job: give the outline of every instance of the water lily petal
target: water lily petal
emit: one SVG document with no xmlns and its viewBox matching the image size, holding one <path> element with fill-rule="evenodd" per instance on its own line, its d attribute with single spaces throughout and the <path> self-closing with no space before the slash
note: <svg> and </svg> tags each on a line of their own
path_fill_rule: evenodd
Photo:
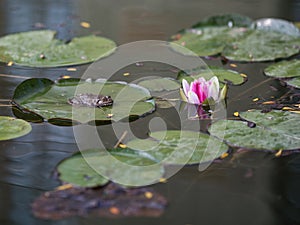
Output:
<svg viewBox="0 0 300 225">
<path fill-rule="evenodd" d="M 182 80 L 182 84 L 183 90 L 185 95 L 188 96 L 188 93 L 190 89 L 190 85 L 188 83 L 185 79 Z"/>
<path fill-rule="evenodd" d="M 190 91 L 188 93 L 188 99 L 189 103 L 194 104 L 200 104 L 199 98 L 198 97 L 194 92 Z"/>
<path fill-rule="evenodd" d="M 217 77 L 215 76 L 211 78 L 208 82 L 209 82 L 208 93 L 208 97 L 212 97 L 215 101 L 217 101 L 219 97 L 219 82 Z"/>
</svg>

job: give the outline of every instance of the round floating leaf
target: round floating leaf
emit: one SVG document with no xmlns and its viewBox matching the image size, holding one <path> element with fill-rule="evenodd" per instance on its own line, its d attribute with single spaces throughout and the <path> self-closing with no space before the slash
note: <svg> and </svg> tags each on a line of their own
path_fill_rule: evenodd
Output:
<svg viewBox="0 0 300 225">
<path fill-rule="evenodd" d="M 204 26 L 219 26 L 238 27 L 247 27 L 251 25 L 252 21 L 252 19 L 246 16 L 245 16 L 238 14 L 224 14 L 220 15 L 216 15 L 208 17 L 204 19 L 198 23 L 193 26 L 193 28 L 196 28 Z"/>
<path fill-rule="evenodd" d="M 149 184 L 148 182 L 153 183 L 154 180 L 157 181 L 164 175 L 164 169 L 162 166 L 156 165 L 156 160 L 149 154 L 142 152 L 129 149 L 112 149 L 107 152 L 104 150 L 91 149 L 80 152 L 82 154 L 77 154 L 63 161 L 58 165 L 57 169 L 60 174 L 60 178 L 61 180 L 81 186 L 95 186 L 104 185 L 108 180 L 102 176 L 111 178 L 112 177 L 114 181 L 125 185 L 137 184 L 134 186 Z M 143 176 L 137 176 L 137 170 L 143 170 Z M 144 166 L 150 166 L 155 165 L 149 169 L 145 169 Z M 127 165 L 125 170 L 123 169 L 123 165 Z"/>
<path fill-rule="evenodd" d="M 29 123 L 25 121 L 20 119 L 16 119 L 12 117 L 2 116 L 0 116 L 0 140 L 7 140 L 20 137 L 29 133 L 31 130 L 32 129 L 30 124 Z"/>
<path fill-rule="evenodd" d="M 33 78 L 25 81 L 16 88 L 13 99 L 18 106 L 35 113 L 52 122 L 55 123 L 55 120 L 72 120 L 84 123 L 91 121 L 117 121 L 128 118 L 142 116 L 155 110 L 155 104 L 148 90 L 137 85 L 128 84 L 124 82 L 107 82 L 103 81 L 95 82 L 87 82 L 71 79 L 63 79 L 58 82 L 54 82 L 48 79 L 40 78 Z M 79 94 L 87 94 L 109 96 L 113 99 L 114 103 L 112 106 L 98 107 L 99 108 L 84 106 L 73 106 L 67 102 L 75 96 Z"/>
<path fill-rule="evenodd" d="M 139 85 L 148 89 L 149 91 L 154 92 L 169 91 L 176 90 L 180 88 L 180 84 L 177 81 L 170 78 L 152 78 L 154 79 L 149 79 L 143 80 L 137 83 Z"/>
<path fill-rule="evenodd" d="M 217 139 L 213 137 L 206 134 L 195 132 L 189 131 L 169 130 L 167 131 L 160 131 L 151 133 L 150 138 L 146 139 L 134 139 L 128 142 L 127 145 L 130 148 L 142 151 L 145 151 L 160 161 L 162 161 L 166 164 L 178 164 L 180 165 L 185 164 L 189 165 L 194 164 L 212 161 L 217 158 L 228 150 L 228 146 L 221 142 Z"/>
<path fill-rule="evenodd" d="M 230 120 L 221 120 L 213 124 L 210 129 L 214 128 L 214 135 L 225 140 L 229 145 L 251 149 L 266 150 L 292 150 L 300 148 L 300 133 L 299 129 L 300 123 L 300 115 L 296 113 L 279 111 L 274 111 L 267 113 L 262 113 L 256 110 L 240 113 L 241 117 L 252 123 L 242 121 Z"/>
<path fill-rule="evenodd" d="M 76 154 L 71 157 L 64 160 L 57 166 L 57 170 L 59 173 L 59 177 L 62 181 L 74 184 L 78 186 L 87 187 L 92 187 L 105 185 L 109 180 L 102 176 L 89 166 L 85 159 L 80 155 L 82 154 Z"/>
<path fill-rule="evenodd" d="M 300 77 L 300 60 L 296 59 L 289 61 L 284 61 L 273 64 L 268 67 L 264 70 L 264 73 L 268 76 L 279 78 L 285 78 L 296 77 Z"/>
<path fill-rule="evenodd" d="M 300 89 L 300 77 L 295 77 L 297 78 L 293 78 L 285 82 L 290 86 L 295 87 L 295 88 Z"/>
<path fill-rule="evenodd" d="M 182 79 L 186 79 L 188 82 L 192 82 L 193 80 L 198 78 L 203 77 L 206 79 L 210 79 L 213 76 L 217 76 L 220 82 L 232 85 L 239 85 L 245 82 L 245 77 L 243 76 L 239 73 L 235 71 L 231 70 L 227 70 L 222 68 L 216 67 L 209 67 L 211 68 L 201 70 L 200 73 L 193 75 L 189 76 L 182 72 L 180 72 L 177 78 L 178 80 L 182 81 Z"/>
<path fill-rule="evenodd" d="M 300 38 L 296 38 L 292 36 L 288 35 L 284 35 L 281 33 L 272 31 L 256 30 L 252 30 L 248 35 L 243 38 L 233 42 L 228 45 L 224 49 L 222 53 L 227 59 L 235 61 L 248 61 L 252 62 L 259 61 L 267 61 L 276 59 L 281 58 L 286 58 L 298 53 L 300 44 Z"/>
<path fill-rule="evenodd" d="M 229 28 L 224 26 L 222 27 L 205 27 L 188 29 L 184 31 L 180 34 L 173 36 L 174 41 L 173 43 L 180 45 L 192 51 L 197 55 L 202 56 L 206 56 L 215 55 L 221 53 L 226 45 L 226 43 L 231 43 L 240 36 L 244 36 L 245 30 L 238 28 Z M 187 51 L 182 52 L 182 50 L 174 45 L 171 44 L 171 46 L 174 50 L 182 53 L 183 54 L 190 54 L 185 52 Z"/>
<path fill-rule="evenodd" d="M 290 36 L 300 37 L 300 30 L 292 23 L 285 20 L 274 18 L 263 18 L 257 20 L 252 23 L 251 27 L 255 29 L 269 31 L 274 31 L 282 33 L 286 35 L 292 35 Z"/>
<path fill-rule="evenodd" d="M 97 60 L 110 54 L 115 50 L 116 44 L 111 40 L 105 38 L 92 35 L 83 37 L 75 38 L 70 42 L 66 44 L 65 42 L 54 38 L 56 32 L 51 30 L 42 30 L 38 31 L 33 31 L 13 34 L 0 38 L 0 61 L 5 62 L 9 62 L 11 61 L 19 65 L 34 67 L 49 67 L 66 66 L 91 62 Z"/>
</svg>

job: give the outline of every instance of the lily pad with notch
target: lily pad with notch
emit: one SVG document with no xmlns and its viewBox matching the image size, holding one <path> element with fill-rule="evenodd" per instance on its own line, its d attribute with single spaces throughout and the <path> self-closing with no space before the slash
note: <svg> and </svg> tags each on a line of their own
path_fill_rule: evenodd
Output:
<svg viewBox="0 0 300 225">
<path fill-rule="evenodd" d="M 82 123 L 93 122 L 93 121 L 106 123 L 110 121 L 115 121 L 124 120 L 127 118 L 137 118 L 153 112 L 155 109 L 155 103 L 148 90 L 140 86 L 123 82 L 111 82 L 102 80 L 93 82 L 88 82 L 72 79 L 62 79 L 55 82 L 45 78 L 33 78 L 22 82 L 15 90 L 13 100 L 18 107 L 24 110 L 34 113 L 55 124 L 62 120 L 67 121 L 67 120 Z M 91 94 L 91 96 L 110 96 L 114 102 L 112 106 L 98 107 L 91 107 L 87 105 L 71 105 L 69 100 L 81 94 Z M 95 99 L 91 99 L 93 102 Z"/>
<path fill-rule="evenodd" d="M 258 110 L 252 110 L 250 111 L 240 113 L 241 118 L 248 121 L 230 120 L 221 120 L 215 123 L 213 123 L 210 129 L 214 129 L 214 136 L 224 139 L 227 144 L 236 147 L 240 147 L 250 149 L 276 151 L 281 150 L 295 150 L 300 148 L 300 134 L 299 129 L 300 121 L 300 114 L 275 110 L 268 113 L 263 113 Z"/>
<path fill-rule="evenodd" d="M 55 39 L 56 32 L 51 30 L 40 30 L 38 31 L 33 31 L 11 34 L 0 38 L 0 61 L 5 62 L 12 62 L 18 65 L 33 67 L 50 67 L 67 66 L 88 63 L 110 55 L 116 48 L 116 44 L 110 39 L 93 35 L 74 38 L 67 44 L 61 40 Z"/>
<path fill-rule="evenodd" d="M 140 151 L 144 151 L 149 154 L 164 164 L 169 165 L 189 165 L 209 162 L 219 157 L 224 153 L 228 151 L 228 146 L 217 139 L 213 137 L 203 133 L 195 132 L 191 131 L 175 130 L 169 130 L 165 131 L 160 131 L 154 132 L 150 134 L 149 138 L 145 139 L 133 139 L 127 143 L 127 147 Z"/>
<path fill-rule="evenodd" d="M 32 129 L 30 124 L 27 122 L 21 119 L 17 119 L 12 117 L 4 116 L 0 116 L 0 141 L 5 140 L 7 140 L 20 137 L 25 135 L 29 133 Z"/>
</svg>

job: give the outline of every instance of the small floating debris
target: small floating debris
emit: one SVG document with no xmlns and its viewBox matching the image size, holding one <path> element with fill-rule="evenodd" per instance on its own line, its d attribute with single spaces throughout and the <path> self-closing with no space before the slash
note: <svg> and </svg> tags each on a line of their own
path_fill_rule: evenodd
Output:
<svg viewBox="0 0 300 225">
<path fill-rule="evenodd" d="M 80 23 L 81 27 L 86 28 L 90 28 L 90 23 L 86 22 L 82 22 Z"/>
</svg>

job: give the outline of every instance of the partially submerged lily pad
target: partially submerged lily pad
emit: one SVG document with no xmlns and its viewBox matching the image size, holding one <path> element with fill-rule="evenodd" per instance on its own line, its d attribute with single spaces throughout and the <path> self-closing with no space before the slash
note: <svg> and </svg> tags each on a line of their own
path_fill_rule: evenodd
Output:
<svg viewBox="0 0 300 225">
<path fill-rule="evenodd" d="M 235 71 L 231 70 L 224 69 L 220 67 L 211 67 L 207 68 L 201 69 L 199 73 L 190 75 L 191 76 L 186 75 L 184 72 L 180 72 L 178 75 L 177 79 L 181 81 L 183 80 L 181 79 L 185 79 L 189 82 L 193 81 L 195 79 L 202 77 L 204 77 L 206 80 L 211 78 L 213 76 L 217 76 L 220 82 L 224 84 L 235 85 L 239 85 L 245 82 L 246 79 L 245 76 Z"/>
<path fill-rule="evenodd" d="M 230 14 L 225 16 L 214 16 L 206 19 L 189 28 L 182 31 L 172 37 L 173 42 L 187 48 L 199 56 L 207 56 L 221 54 L 229 60 L 238 61 L 256 62 L 257 61 L 267 61 L 282 58 L 286 58 L 299 53 L 300 47 L 300 32 L 297 27 L 287 21 L 269 18 L 265 18 L 252 23 L 251 19 L 241 16 L 231 16 Z M 171 43 L 172 48 L 177 51 L 186 54 L 182 49 Z M 266 21 L 271 21 L 271 23 L 267 25 Z M 281 29 L 282 25 L 285 29 Z"/>
<path fill-rule="evenodd" d="M 134 139 L 128 142 L 127 145 L 130 148 L 146 152 L 165 164 L 180 165 L 187 165 L 196 164 L 213 161 L 215 159 L 219 157 L 228 150 L 228 146 L 221 142 L 217 139 L 213 137 L 203 133 L 189 131 L 177 130 L 170 130 L 166 131 L 160 131 L 151 133 L 149 139 Z"/>
<path fill-rule="evenodd" d="M 92 121 L 103 121 L 101 122 L 117 121 L 128 118 L 142 116 L 152 112 L 155 110 L 155 104 L 151 97 L 150 92 L 146 89 L 137 85 L 128 84 L 124 82 L 110 82 L 102 80 L 95 82 L 89 82 L 81 81 L 78 79 L 64 79 L 54 82 L 48 79 L 42 78 L 33 78 L 25 81 L 18 86 L 14 93 L 13 100 L 18 106 L 41 116 L 50 122 L 55 123 L 61 119 L 84 123 Z M 99 107 L 97 108 L 85 106 L 72 106 L 68 101 L 79 94 L 91 94 L 96 95 L 111 96 L 114 102 L 112 106 Z"/>
<path fill-rule="evenodd" d="M 65 42 L 54 38 L 56 33 L 55 31 L 49 30 L 41 30 L 39 31 L 34 31 L 12 34 L 0 38 L 0 61 L 5 62 L 12 62 L 19 65 L 34 67 L 49 67 L 66 66 L 86 63 L 94 61 L 104 57 L 112 53 L 115 49 L 116 45 L 112 40 L 102 37 L 92 35 L 88 36 L 75 38 L 70 42 L 66 44 Z"/>
<path fill-rule="evenodd" d="M 164 167 L 155 164 L 157 163 L 156 159 L 149 154 L 142 152 L 129 149 L 121 149 L 113 149 L 108 151 L 96 149 L 86 150 L 76 154 L 71 157 L 64 160 L 58 165 L 57 170 L 60 175 L 60 179 L 66 182 L 74 184 L 83 187 L 92 187 L 104 185 L 108 182 L 108 179 L 112 179 L 121 184 L 129 186 L 139 186 L 154 183 L 152 182 L 157 181 L 164 175 Z M 137 170 L 143 170 L 143 176 L 137 176 Z M 147 170 L 145 166 L 153 166 Z M 127 168 L 123 170 L 123 166 Z"/>
<path fill-rule="evenodd" d="M 33 214 L 40 219 L 55 220 L 64 219 L 71 216 L 85 216 L 89 215 L 113 218 L 136 217 L 156 217 L 162 214 L 167 204 L 166 198 L 150 188 L 140 188 L 128 189 L 112 183 L 111 183 L 106 186 L 101 188 L 88 188 L 73 187 L 46 192 L 37 198 L 32 205 Z"/>
<path fill-rule="evenodd" d="M 244 112 L 239 115 L 247 121 L 227 120 L 221 120 L 213 124 L 210 129 L 214 128 L 214 135 L 225 140 L 230 145 L 249 149 L 266 150 L 294 150 L 300 148 L 300 134 L 299 130 L 300 122 L 300 115 L 296 113 L 280 111 L 274 111 L 267 113 L 262 113 L 258 110 L 252 110 L 254 111 Z"/>
<path fill-rule="evenodd" d="M 20 137 L 25 135 L 29 133 L 31 130 L 32 129 L 30 124 L 27 122 L 23 120 L 14 118 L 12 117 L 4 116 L 0 116 L 0 141 L 3 140 L 7 140 Z"/>
</svg>

